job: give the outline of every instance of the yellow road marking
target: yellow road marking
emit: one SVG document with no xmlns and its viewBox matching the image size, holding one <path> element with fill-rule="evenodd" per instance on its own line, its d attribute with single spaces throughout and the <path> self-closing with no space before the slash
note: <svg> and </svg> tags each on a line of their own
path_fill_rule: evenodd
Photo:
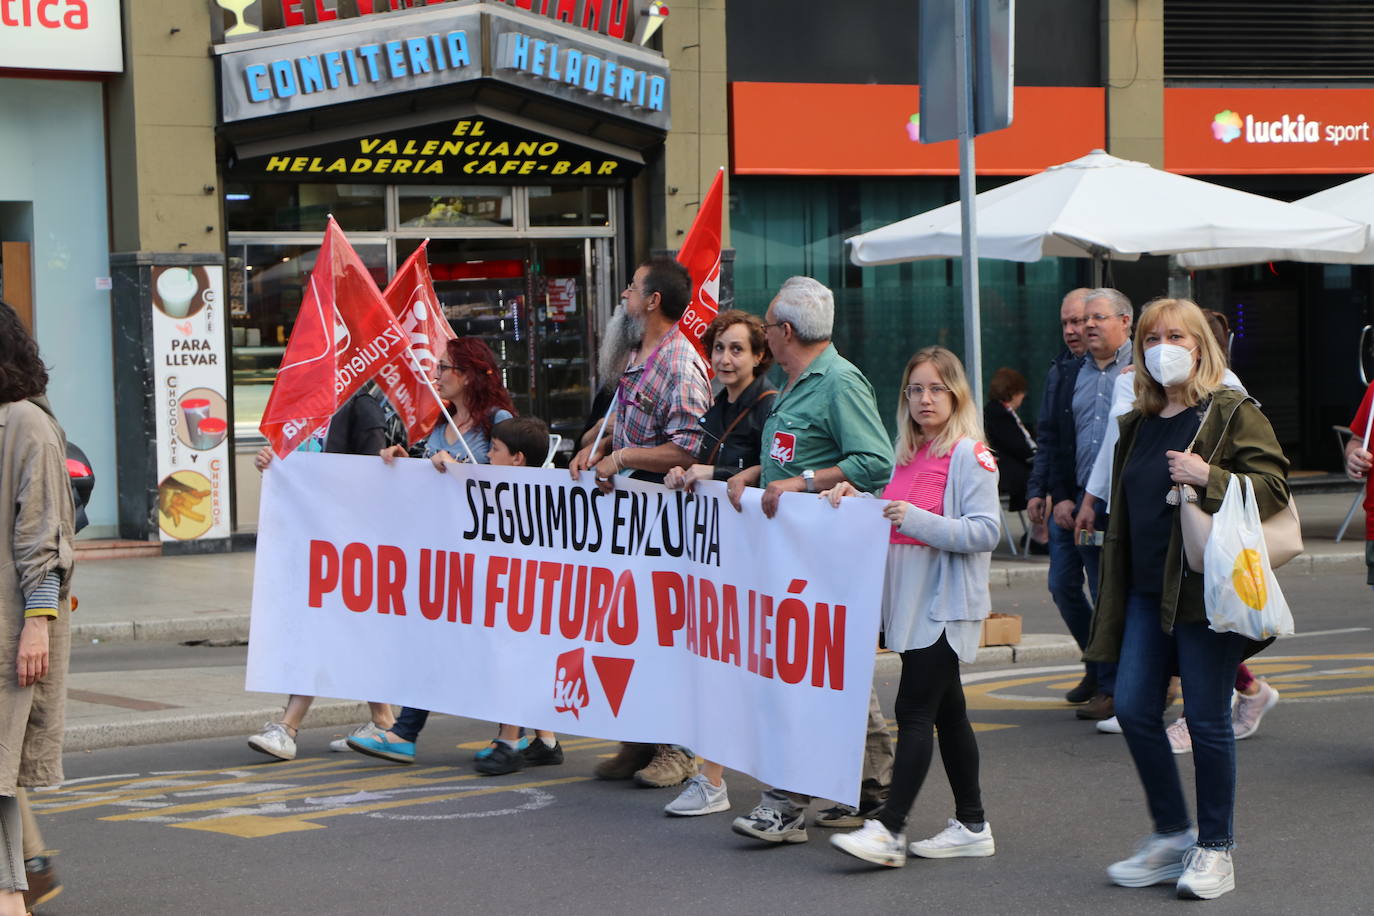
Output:
<svg viewBox="0 0 1374 916">
<path fill-rule="evenodd" d="M 426 773 L 451 772 L 452 767 L 432 767 L 416 770 L 392 771 L 388 774 L 364 778 L 265 791 L 237 796 L 217 796 L 206 801 L 185 804 L 108 816 L 100 819 L 111 821 L 136 820 L 154 813 L 161 815 L 176 815 L 186 813 L 235 807 L 241 807 L 273 801 L 284 801 L 314 796 L 335 789 L 350 789 L 362 791 L 423 786 L 426 781 L 415 778 Z M 468 780 L 477 778 L 476 774 L 455 776 L 454 780 Z"/>
<path fill-rule="evenodd" d="M 425 797 L 383 801 L 326 809 L 319 812 L 274 818 L 251 815 L 208 819 L 191 823 L 171 825 L 182 828 L 221 833 L 246 838 L 303 830 L 320 829 L 324 826 L 312 822 L 323 818 L 349 814 L 364 814 L 378 811 L 514 791 L 590 781 L 591 776 L 575 776 L 510 785 L 504 785 Z"/>
<path fill-rule="evenodd" d="M 220 775 L 237 768 L 230 767 L 159 774 L 145 774 L 135 777 L 99 782 L 84 782 L 44 792 L 44 796 L 84 793 L 91 790 L 131 785 L 142 782 Z M 254 762 L 246 763 L 242 769 L 264 768 L 262 771 L 294 776 L 311 770 L 343 767 L 352 762 L 347 757 L 338 760 L 318 759 L 308 759 L 274 764 Z"/>
<path fill-rule="evenodd" d="M 43 806 L 44 813 L 60 813 L 105 805 L 179 793 L 191 792 L 249 782 L 257 780 L 255 775 L 246 779 L 240 776 L 219 780 L 205 781 L 183 785 L 154 787 L 120 794 L 113 797 L 107 795 L 92 799 L 84 799 L 58 806 Z M 297 769 L 280 777 L 314 776 L 336 767 L 326 766 Z M 145 782 L 156 780 L 176 779 L 176 776 L 146 777 Z M 266 773 L 271 771 L 266 771 L 260 781 L 273 781 Z M 366 767 L 366 772 L 388 768 L 381 767 Z"/>
</svg>

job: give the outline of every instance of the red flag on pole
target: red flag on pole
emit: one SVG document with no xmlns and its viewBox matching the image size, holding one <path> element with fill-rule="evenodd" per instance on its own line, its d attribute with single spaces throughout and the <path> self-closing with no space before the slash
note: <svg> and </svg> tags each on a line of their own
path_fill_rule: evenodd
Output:
<svg viewBox="0 0 1374 916">
<path fill-rule="evenodd" d="M 331 216 L 308 285 L 259 428 L 281 458 L 286 456 L 319 427 L 328 422 L 340 405 L 378 371 L 379 365 L 404 354 L 407 341 L 364 265 Z"/>
<path fill-rule="evenodd" d="M 405 262 L 382 293 L 409 345 L 408 351 L 378 368 L 378 380 L 388 399 L 406 425 L 409 441 L 413 444 L 429 433 L 439 416 L 439 400 L 435 394 L 426 390 L 432 387 L 430 379 L 445 351 L 447 341 L 455 336 L 443 313 L 434 290 L 427 260 L 427 239 Z"/>
<path fill-rule="evenodd" d="M 718 313 L 722 236 L 723 189 L 723 167 L 718 172 L 678 253 L 677 260 L 691 273 L 693 294 L 692 301 L 678 322 L 682 332 L 692 341 L 709 365 L 709 357 L 705 352 L 702 339 L 708 326 Z"/>
</svg>

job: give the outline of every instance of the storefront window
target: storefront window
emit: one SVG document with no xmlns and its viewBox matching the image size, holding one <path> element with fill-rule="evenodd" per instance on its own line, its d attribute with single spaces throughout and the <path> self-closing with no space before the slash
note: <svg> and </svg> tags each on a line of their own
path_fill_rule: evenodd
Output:
<svg viewBox="0 0 1374 916">
<path fill-rule="evenodd" d="M 576 188 L 530 187 L 529 192 L 529 218 L 531 226 L 610 226 L 609 194 L 607 189 L 594 187 Z"/>
<path fill-rule="evenodd" d="M 398 215 L 400 228 L 427 228 L 508 227 L 513 225 L 513 189 L 506 187 L 465 186 L 418 186 L 398 188 Z"/>
<path fill-rule="evenodd" d="M 386 228 L 384 185 L 308 184 L 259 182 L 251 184 L 230 182 L 227 186 L 225 198 L 227 223 L 230 231 L 262 231 L 271 232 L 323 230 L 330 213 L 345 231 L 380 231 Z"/>
<path fill-rule="evenodd" d="M 319 241 L 296 244 L 231 244 L 229 248 L 229 299 L 230 303 L 235 436 L 258 436 L 257 428 L 303 297 L 305 285 L 318 253 Z M 380 286 L 387 280 L 386 243 L 370 244 L 354 240 L 354 248 Z"/>
</svg>

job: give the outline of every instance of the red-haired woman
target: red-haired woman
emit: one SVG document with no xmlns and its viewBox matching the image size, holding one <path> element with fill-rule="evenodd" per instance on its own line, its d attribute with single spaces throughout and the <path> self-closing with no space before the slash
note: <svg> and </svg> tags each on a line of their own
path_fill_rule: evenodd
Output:
<svg viewBox="0 0 1374 916">
<path fill-rule="evenodd" d="M 477 463 L 487 464 L 492 427 L 514 416 L 514 408 L 509 394 L 502 386 L 494 355 L 488 345 L 474 336 L 448 340 L 443 360 L 438 363 L 435 381 L 440 397 L 448 403 L 452 424 L 440 419 L 426 441 L 423 457 L 431 459 L 441 471 L 445 463 L 467 460 L 469 453 Z M 389 730 L 365 734 L 352 734 L 346 739 L 348 747 L 360 753 L 398 763 L 414 763 L 415 743 L 430 713 L 426 710 L 404 707 Z M 382 449 L 381 456 L 386 462 L 409 455 L 402 445 Z M 461 432 L 463 443 L 459 443 L 454 426 Z"/>
<path fill-rule="evenodd" d="M 515 415 L 515 410 L 509 394 L 502 385 L 494 354 L 486 343 L 474 336 L 448 340 L 443 360 L 438 363 L 435 381 L 440 397 L 448 403 L 453 425 L 441 420 L 425 441 L 423 457 L 466 461 L 470 452 L 477 463 L 486 463 L 491 431 L 496 424 Z M 382 451 L 384 460 L 408 456 L 405 448 L 399 445 Z M 466 447 L 454 433 L 454 425 L 460 430 Z"/>
</svg>

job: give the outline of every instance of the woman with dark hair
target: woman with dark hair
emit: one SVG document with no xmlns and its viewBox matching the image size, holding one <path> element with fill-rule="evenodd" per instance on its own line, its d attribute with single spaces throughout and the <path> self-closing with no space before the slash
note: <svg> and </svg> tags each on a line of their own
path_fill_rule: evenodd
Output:
<svg viewBox="0 0 1374 916">
<path fill-rule="evenodd" d="M 423 457 L 436 460 L 436 466 L 443 462 L 473 460 L 477 463 L 487 463 L 491 430 L 498 423 L 516 415 L 510 395 L 502 385 L 495 356 L 487 344 L 476 337 L 461 337 L 447 341 L 444 359 L 438 363 L 435 381 L 440 397 L 448 403 L 448 414 L 453 423 L 441 419 L 425 441 Z M 396 445 L 383 450 L 381 454 L 384 460 L 409 456 L 404 446 Z M 462 443 L 454 431 L 454 426 L 462 433 Z"/>
<path fill-rule="evenodd" d="M 438 363 L 435 381 L 439 395 L 448 405 L 447 410 L 451 423 L 441 417 L 425 442 L 423 457 L 430 459 L 438 470 L 443 471 L 447 464 L 470 460 L 483 464 L 488 463 L 492 429 L 497 424 L 514 416 L 514 407 L 509 394 L 501 384 L 495 357 L 489 346 L 478 338 L 463 337 L 448 340 L 443 360 Z M 363 754 L 398 763 L 414 763 L 416 740 L 427 722 L 429 711 L 405 706 L 390 728 L 365 734 L 352 734 L 345 739 L 348 747 Z M 382 450 L 381 457 L 388 462 L 409 455 L 404 446 L 394 445 Z M 498 742 L 478 752 L 479 760 L 491 754 Z M 461 434 L 462 442 L 454 430 L 455 426 Z"/>
<path fill-rule="evenodd" d="M 74 506 L 65 463 L 65 436 L 44 396 L 48 379 L 35 342 L 10 306 L 0 301 L 0 540 L 0 610 L 10 623 L 0 631 L 0 789 L 0 826 L 5 854 L 0 863 L 0 916 L 25 913 L 24 893 L 29 887 L 22 858 L 23 834 L 18 787 L 54 786 L 63 782 L 62 755 L 66 674 L 69 650 L 69 591 L 73 566 Z"/>
<path fill-rule="evenodd" d="M 708 435 L 697 458 L 702 463 L 669 469 L 664 482 L 669 489 L 691 489 L 698 480 L 726 480 L 746 468 L 757 464 L 761 453 L 762 429 L 778 392 L 767 387 L 764 377 L 773 360 L 765 339 L 764 323 L 759 317 L 734 308 L 716 316 L 702 338 L 717 380 L 723 385 L 712 406 L 699 422 Z M 726 811 L 730 807 L 721 764 L 705 759 L 699 772 L 690 778 L 681 794 L 663 809 L 672 816 L 695 816 Z"/>
<path fill-rule="evenodd" d="M 1013 512 L 1025 509 L 1027 485 L 1036 448 L 1035 441 L 1018 416 L 1017 411 L 1026 398 L 1027 382 L 1023 375 L 1012 369 L 1004 367 L 998 369 L 991 378 L 988 390 L 988 400 L 984 408 L 984 425 L 988 445 L 995 454 L 1001 474 L 999 481 L 999 492 L 1008 497 L 1008 509 Z"/>
</svg>

